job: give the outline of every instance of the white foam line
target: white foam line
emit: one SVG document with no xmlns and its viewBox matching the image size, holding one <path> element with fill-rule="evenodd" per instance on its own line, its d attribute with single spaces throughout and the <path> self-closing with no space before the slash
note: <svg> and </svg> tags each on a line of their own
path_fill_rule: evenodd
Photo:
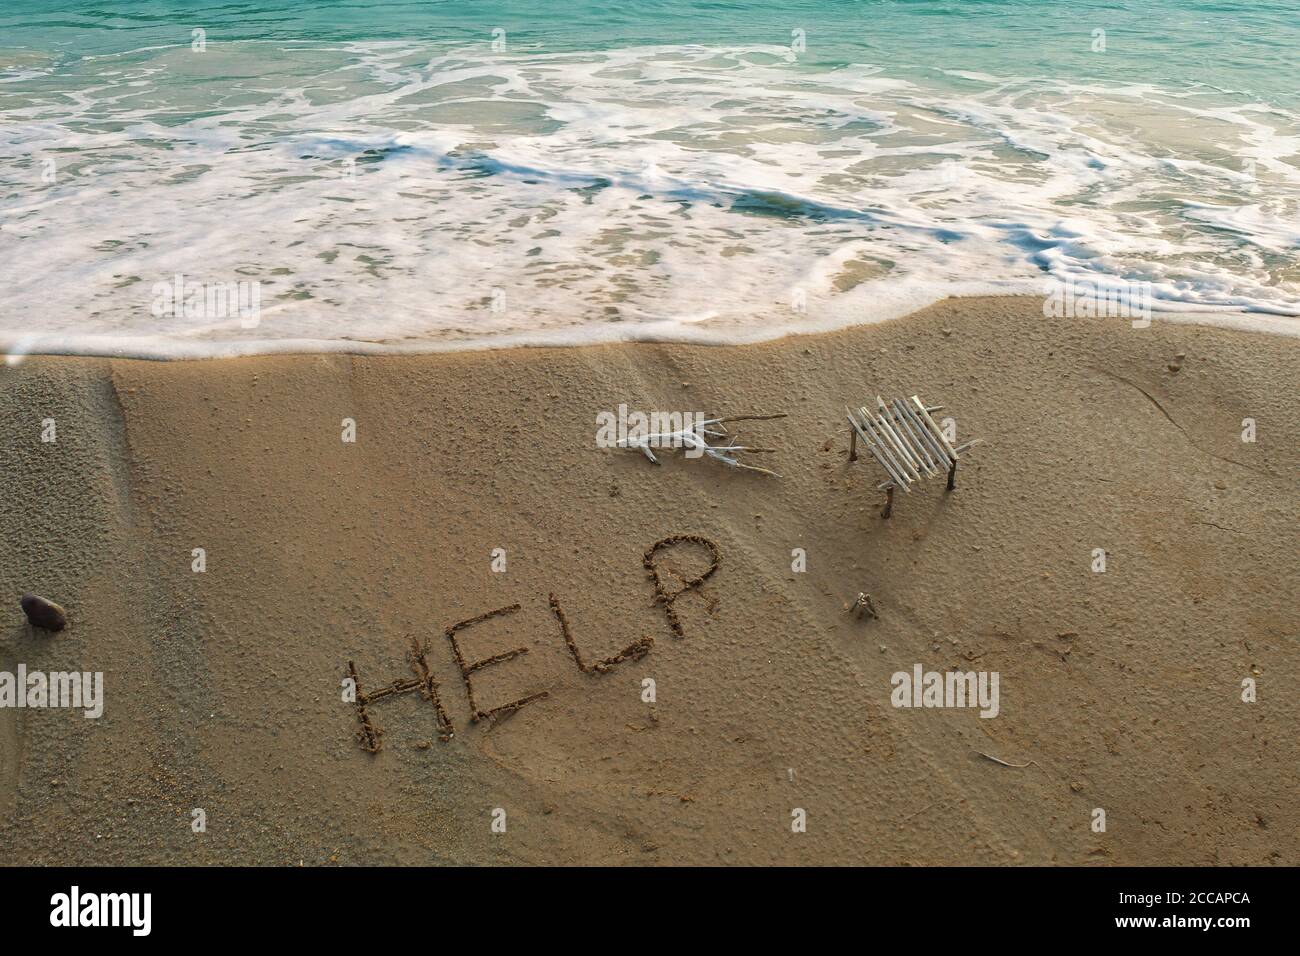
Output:
<svg viewBox="0 0 1300 956">
<path fill-rule="evenodd" d="M 846 322 L 780 323 L 750 330 L 717 332 L 697 327 L 683 327 L 677 319 L 631 326 L 591 325 L 575 329 L 531 330 L 468 338 L 395 343 L 313 338 L 228 340 L 216 342 L 161 341 L 157 338 L 107 335 L 0 336 L 0 351 L 12 366 L 28 356 L 76 356 L 151 360 L 199 360 L 268 355 L 302 354 L 417 355 L 532 347 L 578 347 L 613 344 L 684 344 L 721 347 L 743 345 L 896 321 L 947 298 L 993 297 L 1018 298 L 1040 302 L 1040 298 L 1009 292 L 1001 294 L 984 289 L 916 302 L 899 311 L 885 311 L 865 322 Z M 1153 310 L 1153 320 L 1300 338 L 1300 320 L 1234 311 L 1163 311 Z M 1089 321 L 1085 319 L 1043 319 L 1056 322 Z"/>
</svg>

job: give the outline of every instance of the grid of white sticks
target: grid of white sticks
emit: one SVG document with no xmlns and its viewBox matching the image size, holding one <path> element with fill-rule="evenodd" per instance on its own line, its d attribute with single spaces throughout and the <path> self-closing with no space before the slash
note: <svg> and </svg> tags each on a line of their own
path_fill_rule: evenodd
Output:
<svg viewBox="0 0 1300 956">
<path fill-rule="evenodd" d="M 915 394 L 907 399 L 894 399 L 889 405 L 878 395 L 875 410 L 864 405 L 855 410 L 845 409 L 855 434 L 891 478 L 877 486 L 882 490 L 897 487 L 908 493 L 912 484 L 920 480 L 950 474 L 961 453 L 981 441 L 977 439 L 953 446 L 930 414 L 944 407 L 927 405 Z"/>
</svg>

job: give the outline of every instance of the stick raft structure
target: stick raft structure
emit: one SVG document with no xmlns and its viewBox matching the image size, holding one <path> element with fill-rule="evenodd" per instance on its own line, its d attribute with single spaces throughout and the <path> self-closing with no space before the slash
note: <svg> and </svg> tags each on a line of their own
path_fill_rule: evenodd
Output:
<svg viewBox="0 0 1300 956">
<path fill-rule="evenodd" d="M 947 472 L 947 490 L 954 490 L 957 465 L 961 453 L 982 441 L 978 439 L 952 446 L 930 414 L 943 409 L 942 405 L 928 406 L 915 394 L 908 399 L 896 399 L 887 405 L 880 396 L 876 396 L 876 409 L 864 405 L 855 410 L 845 408 L 851 428 L 850 462 L 858 460 L 858 439 L 890 477 L 877 486 L 887 494 L 882 519 L 891 517 L 894 493 L 898 487 L 908 494 L 912 485 L 924 478 L 933 478 Z"/>
</svg>

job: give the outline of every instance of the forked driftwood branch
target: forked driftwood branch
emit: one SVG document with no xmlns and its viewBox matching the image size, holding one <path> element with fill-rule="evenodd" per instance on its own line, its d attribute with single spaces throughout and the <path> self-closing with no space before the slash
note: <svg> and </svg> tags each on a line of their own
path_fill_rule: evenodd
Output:
<svg viewBox="0 0 1300 956">
<path fill-rule="evenodd" d="M 660 464 L 652 449 L 660 450 L 681 448 L 687 451 L 687 457 L 710 457 L 730 467 L 780 477 L 777 473 L 769 469 L 743 462 L 737 456 L 741 454 L 763 454 L 774 453 L 776 449 L 736 444 L 740 436 L 728 433 L 725 425 L 745 421 L 767 421 L 787 417 L 787 412 L 770 415 L 743 415 L 701 420 L 679 430 L 654 432 L 618 439 L 617 447 L 639 449 L 653 463 Z M 727 440 L 726 444 L 709 445 L 710 438 Z"/>
</svg>

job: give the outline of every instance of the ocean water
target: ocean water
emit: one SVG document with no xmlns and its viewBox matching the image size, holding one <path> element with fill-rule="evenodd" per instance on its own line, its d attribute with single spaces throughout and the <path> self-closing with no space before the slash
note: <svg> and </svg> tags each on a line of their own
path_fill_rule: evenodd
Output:
<svg viewBox="0 0 1300 956">
<path fill-rule="evenodd" d="M 625 339 L 734 342 L 887 319 L 950 294 L 1042 293 L 1049 280 L 1151 290 L 1158 308 L 1216 320 L 1245 311 L 1262 327 L 1295 334 L 1300 320 L 1300 0 L 1129 0 L 660 0 L 614 4 L 589 0 L 220 2 L 27 0 L 0 9 L 0 350 L 178 357 L 308 349 L 422 350 Z"/>
</svg>

